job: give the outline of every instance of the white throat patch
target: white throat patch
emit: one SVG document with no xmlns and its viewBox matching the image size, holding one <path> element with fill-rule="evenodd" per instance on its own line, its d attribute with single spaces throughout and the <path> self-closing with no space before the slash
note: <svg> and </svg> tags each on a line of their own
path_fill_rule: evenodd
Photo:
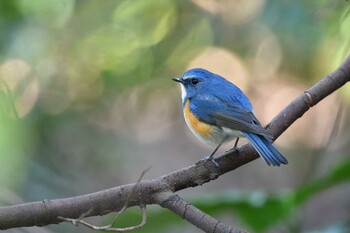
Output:
<svg viewBox="0 0 350 233">
<path fill-rule="evenodd" d="M 182 101 L 184 103 L 187 93 L 185 88 L 183 84 L 181 84 L 181 89 L 182 95 L 181 93 Z"/>
</svg>

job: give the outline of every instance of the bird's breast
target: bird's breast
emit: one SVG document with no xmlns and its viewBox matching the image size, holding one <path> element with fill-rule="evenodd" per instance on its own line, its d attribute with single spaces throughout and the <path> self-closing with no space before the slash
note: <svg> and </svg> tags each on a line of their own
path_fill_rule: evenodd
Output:
<svg viewBox="0 0 350 233">
<path fill-rule="evenodd" d="M 216 144 L 217 143 L 215 139 L 214 135 L 217 134 L 218 129 L 216 126 L 208 124 L 204 122 L 199 120 L 197 116 L 191 111 L 190 106 L 190 102 L 188 99 L 184 106 L 184 110 L 183 108 L 185 120 L 188 126 L 198 139 L 204 143 L 212 144 Z"/>
</svg>

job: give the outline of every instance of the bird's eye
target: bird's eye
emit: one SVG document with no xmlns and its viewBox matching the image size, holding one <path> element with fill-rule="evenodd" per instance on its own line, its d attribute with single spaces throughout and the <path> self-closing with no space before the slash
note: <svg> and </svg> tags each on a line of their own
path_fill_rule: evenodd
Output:
<svg viewBox="0 0 350 233">
<path fill-rule="evenodd" d="M 196 85 L 199 81 L 197 78 L 192 78 L 191 81 L 192 84 Z"/>
</svg>

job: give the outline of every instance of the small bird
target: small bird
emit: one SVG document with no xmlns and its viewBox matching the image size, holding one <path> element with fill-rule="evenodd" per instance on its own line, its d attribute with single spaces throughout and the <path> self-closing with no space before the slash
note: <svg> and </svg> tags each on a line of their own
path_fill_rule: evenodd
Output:
<svg viewBox="0 0 350 233">
<path fill-rule="evenodd" d="M 249 100 L 246 96 L 237 86 L 220 76 L 201 68 L 195 68 L 185 72 L 180 78 L 173 78 L 173 80 L 181 84 L 183 113 L 186 123 L 193 133 L 201 142 L 216 146 L 215 150 L 211 154 L 200 161 L 212 160 L 217 165 L 213 157 L 215 153 L 223 143 L 231 140 L 237 138 L 234 148 L 236 148 L 239 137 L 246 137 L 258 153 L 268 165 L 278 166 L 288 163 L 287 159 L 272 145 L 272 137 L 267 133 L 253 113 L 253 108 Z"/>
</svg>

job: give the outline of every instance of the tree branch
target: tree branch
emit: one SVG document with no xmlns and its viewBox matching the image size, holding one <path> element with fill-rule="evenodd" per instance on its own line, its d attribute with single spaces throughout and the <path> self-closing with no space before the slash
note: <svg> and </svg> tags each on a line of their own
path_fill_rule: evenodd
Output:
<svg viewBox="0 0 350 233">
<path fill-rule="evenodd" d="M 0 230 L 18 227 L 31 226 L 41 226 L 58 223 L 62 221 L 58 219 L 58 216 L 63 216 L 67 218 L 77 218 L 83 213 L 89 213 L 88 216 L 93 216 L 102 215 L 122 209 L 128 200 L 130 206 L 138 206 L 144 204 L 158 204 L 173 211 L 193 224 L 208 232 L 223 232 L 223 228 L 228 229 L 232 232 L 240 230 L 224 225 L 221 227 L 217 220 L 213 219 L 194 207 L 186 203 L 173 193 L 174 192 L 190 187 L 194 187 L 215 179 L 221 175 L 237 168 L 259 157 L 258 155 L 250 145 L 246 144 L 237 150 L 226 153 L 215 160 L 219 164 L 219 168 L 209 161 L 201 164 L 187 167 L 155 179 L 142 181 L 137 184 L 129 184 L 93 193 L 75 197 L 52 200 L 47 200 L 4 207 L 0 207 Z M 279 113 L 267 126 L 267 130 L 276 138 L 280 135 L 294 122 L 313 106 L 348 82 L 350 79 L 350 55 L 340 67 L 299 96 L 290 104 Z M 211 225 L 204 229 L 200 224 L 214 221 L 218 223 L 216 228 Z M 203 217 L 203 221 L 197 220 Z M 180 206 L 175 207 L 176 203 Z"/>
<path fill-rule="evenodd" d="M 154 202 L 157 203 L 163 207 L 168 209 L 172 211 L 194 225 L 206 232 L 210 232 L 214 233 L 218 232 L 233 233 L 244 233 L 245 231 L 229 226 L 219 221 L 200 210 L 189 203 L 182 199 L 177 195 L 172 192 L 162 192 L 154 196 Z"/>
</svg>

